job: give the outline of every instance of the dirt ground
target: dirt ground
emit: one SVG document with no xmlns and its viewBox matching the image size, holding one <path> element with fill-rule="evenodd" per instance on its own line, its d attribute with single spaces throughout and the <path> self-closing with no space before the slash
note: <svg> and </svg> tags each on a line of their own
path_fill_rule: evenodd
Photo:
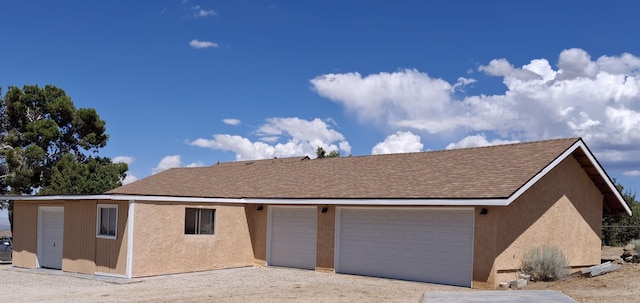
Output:
<svg viewBox="0 0 640 303">
<path fill-rule="evenodd" d="M 425 292 L 451 291 L 474 291 L 467 288 L 376 278 L 337 274 L 323 273 L 313 271 L 271 267 L 263 268 L 241 268 L 128 280 L 116 278 L 98 278 L 94 276 L 70 274 L 54 270 L 27 270 L 13 268 L 10 263 L 0 264 L 0 302 L 206 302 L 333 302 L 421 302 Z M 640 302 L 640 264 L 622 264 L 621 269 L 593 278 L 575 277 L 553 282 L 530 282 L 524 290 L 554 290 L 562 292 L 581 303 L 602 302 L 631 303 Z M 603 256 L 620 256 L 622 248 L 604 248 Z"/>
<path fill-rule="evenodd" d="M 547 282 L 532 282 L 524 289 L 531 290 L 558 290 L 568 295 L 579 302 L 586 303 L 597 302 L 635 303 L 640 301 L 640 264 L 634 264 L 628 263 L 622 265 L 621 269 L 604 275 L 591 278 L 579 277 L 569 278 L 563 281 Z"/>
<path fill-rule="evenodd" d="M 364 302 L 421 302 L 425 292 L 454 291 L 474 291 L 467 288 L 357 276 L 316 272 L 312 271 L 282 268 L 242 268 L 137 279 L 132 281 L 115 278 L 97 278 L 89 276 L 69 274 L 58 271 L 14 269 L 10 264 L 2 264 L 0 268 L 0 288 L 3 294 L 1 302 L 208 302 Z M 531 282 L 524 290 L 555 290 L 563 292 L 579 302 L 610 302 L 623 303 L 640 302 L 640 264 L 624 264 L 620 270 L 592 278 L 577 277 L 555 282 Z"/>
</svg>

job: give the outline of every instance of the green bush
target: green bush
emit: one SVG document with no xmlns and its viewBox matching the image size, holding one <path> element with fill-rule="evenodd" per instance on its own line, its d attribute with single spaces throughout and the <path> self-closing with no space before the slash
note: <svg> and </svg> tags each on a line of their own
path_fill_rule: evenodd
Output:
<svg viewBox="0 0 640 303">
<path fill-rule="evenodd" d="M 569 268 L 568 263 L 564 254 L 561 250 L 555 247 L 545 246 L 534 248 L 528 251 L 523 255 L 522 266 L 522 271 L 526 274 L 530 275 L 533 281 L 552 281 L 565 278 L 569 273 Z"/>
</svg>

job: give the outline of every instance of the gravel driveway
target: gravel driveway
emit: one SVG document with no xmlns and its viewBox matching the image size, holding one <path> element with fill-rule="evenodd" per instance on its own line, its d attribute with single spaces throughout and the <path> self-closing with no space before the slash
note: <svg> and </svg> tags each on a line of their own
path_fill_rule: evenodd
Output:
<svg viewBox="0 0 640 303">
<path fill-rule="evenodd" d="M 52 270 L 25 270 L 11 267 L 11 265 L 0 265 L 0 286 L 3 302 L 189 302 L 381 302 L 421 302 L 425 291 L 433 291 L 470 290 L 465 288 L 340 274 L 321 273 L 313 271 L 271 267 L 263 268 L 249 267 L 185 274 L 135 279 L 100 278 L 84 275 L 70 274 Z"/>
</svg>

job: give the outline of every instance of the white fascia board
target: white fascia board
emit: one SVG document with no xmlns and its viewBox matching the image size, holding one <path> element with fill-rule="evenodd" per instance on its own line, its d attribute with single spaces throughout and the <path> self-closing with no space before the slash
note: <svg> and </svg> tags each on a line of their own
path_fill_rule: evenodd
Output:
<svg viewBox="0 0 640 303">
<path fill-rule="evenodd" d="M 320 205 L 324 204 L 331 205 L 378 205 L 401 206 L 430 206 L 434 205 L 447 206 L 505 206 L 509 204 L 508 199 L 409 199 L 321 199 L 273 198 L 265 199 L 241 198 L 237 199 L 221 198 L 185 197 L 161 196 L 116 195 L 106 195 L 72 195 L 42 196 L 0 196 L 0 200 L 46 201 L 59 200 L 106 200 L 129 201 L 181 202 L 205 203 L 256 204 L 283 205 Z"/>
<path fill-rule="evenodd" d="M 608 187 L 614 192 L 618 201 L 630 216 L 632 212 L 616 188 L 612 183 L 610 179 L 593 155 L 586 146 L 582 140 L 579 140 L 548 165 L 513 194 L 508 199 L 507 205 L 511 204 L 549 172 L 558 165 L 565 159 L 572 154 L 575 150 L 579 148 L 583 151 L 590 161 L 592 165 L 596 168 L 598 172 L 606 182 Z"/>
<path fill-rule="evenodd" d="M 187 197 L 161 196 L 124 195 L 113 195 L 101 194 L 99 195 L 66 195 L 44 196 L 0 196 L 0 200 L 10 200 L 33 201 L 44 201 L 67 200 L 107 200 L 128 201 L 132 200 L 137 201 L 177 202 L 212 203 L 246 203 L 243 198 L 238 199 L 222 198 Z"/>
<path fill-rule="evenodd" d="M 508 199 L 252 199 L 246 198 L 244 203 L 255 204 L 284 205 L 375 205 L 398 206 L 504 206 L 508 205 Z"/>
</svg>

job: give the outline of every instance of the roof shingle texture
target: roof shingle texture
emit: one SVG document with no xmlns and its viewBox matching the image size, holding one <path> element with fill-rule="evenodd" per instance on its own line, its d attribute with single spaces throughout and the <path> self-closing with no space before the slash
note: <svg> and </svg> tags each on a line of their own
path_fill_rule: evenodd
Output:
<svg viewBox="0 0 640 303">
<path fill-rule="evenodd" d="M 224 198 L 277 198 L 308 199 L 353 199 L 357 198 L 376 199 L 462 199 L 504 198 L 508 197 L 580 139 L 570 138 L 534 142 L 452 150 L 411 153 L 312 159 L 305 157 L 220 163 L 207 167 L 185 168 L 173 168 L 107 192 L 108 194 Z"/>
</svg>

